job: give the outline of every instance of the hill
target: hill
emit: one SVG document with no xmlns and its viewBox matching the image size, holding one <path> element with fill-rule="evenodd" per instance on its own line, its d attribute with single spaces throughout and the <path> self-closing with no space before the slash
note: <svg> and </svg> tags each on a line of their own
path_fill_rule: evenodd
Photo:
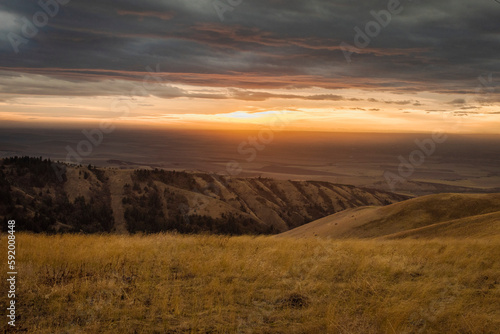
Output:
<svg viewBox="0 0 500 334">
<path fill-rule="evenodd" d="M 322 217 L 351 208 L 369 205 L 387 205 L 409 198 L 405 196 L 388 192 L 318 181 L 289 181 L 264 178 L 240 178 L 195 172 L 155 170 L 124 170 L 86 166 L 74 166 L 64 165 L 39 158 L 5 158 L 0 165 L 0 218 L 15 217 L 19 222 L 19 229 L 38 232 L 81 231 L 89 233 L 100 232 L 112 232 L 121 233 L 175 231 L 183 233 L 196 233 L 205 232 L 231 234 L 258 233 L 276 233 L 283 232 Z"/>
<path fill-rule="evenodd" d="M 448 221 L 397 233 L 385 236 L 384 239 L 401 239 L 410 237 L 413 238 L 424 238 L 428 239 L 433 238 L 485 238 L 499 236 L 500 234 L 500 212 L 496 212 L 492 213 L 479 215 Z"/>
<path fill-rule="evenodd" d="M 456 237 L 500 235 L 500 194 L 437 194 L 411 199 L 384 207 L 373 206 L 350 209 L 315 221 L 279 235 L 290 237 L 306 237 L 315 236 L 337 238 L 373 238 L 384 237 L 388 238 L 421 237 L 427 238 L 442 237 Z"/>
</svg>

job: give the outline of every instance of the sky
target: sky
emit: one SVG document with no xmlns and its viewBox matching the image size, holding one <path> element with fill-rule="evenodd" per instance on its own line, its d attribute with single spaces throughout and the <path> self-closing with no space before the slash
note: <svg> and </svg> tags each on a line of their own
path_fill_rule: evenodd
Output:
<svg viewBox="0 0 500 334">
<path fill-rule="evenodd" d="M 439 1 L 411 0 L 377 0 L 363 1 L 341 0 L 117 0 L 113 1 L 79 0 L 5 0 L 0 5 L 0 126 L 72 126 L 105 120 L 126 127 L 148 127 L 218 129 L 284 128 L 290 130 L 349 132 L 424 132 L 439 130 L 461 133 L 500 133 L 500 3 L 495 0 L 443 0 Z"/>
</svg>

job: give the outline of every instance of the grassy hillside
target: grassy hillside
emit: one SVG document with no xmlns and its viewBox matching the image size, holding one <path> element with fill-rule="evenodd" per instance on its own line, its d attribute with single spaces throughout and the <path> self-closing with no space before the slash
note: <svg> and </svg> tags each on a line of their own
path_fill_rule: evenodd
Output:
<svg viewBox="0 0 500 334">
<path fill-rule="evenodd" d="M 390 239 L 413 238 L 468 238 L 484 238 L 500 236 L 500 212 L 493 212 L 495 213 L 484 214 L 438 223 L 423 227 L 384 236 L 384 238 Z"/>
<path fill-rule="evenodd" d="M 316 181 L 284 181 L 261 178 L 240 178 L 193 172 L 156 170 L 130 170 L 102 169 L 91 166 L 67 166 L 36 158 L 23 157 L 0 160 L 0 219 L 7 216 L 20 221 L 19 229 L 39 232 L 43 231 L 96 232 L 111 232 L 122 233 L 176 231 L 183 233 L 195 233 L 206 232 L 228 234 L 271 234 L 285 231 L 322 217 L 350 208 L 368 205 L 386 205 L 403 200 L 408 197 L 386 192 Z M 54 165 L 60 174 L 60 180 L 56 176 Z"/>
<path fill-rule="evenodd" d="M 496 333 L 500 327 L 500 239 L 477 240 L 387 241 L 364 240 L 332 241 L 321 239 L 295 239 L 264 237 L 183 236 L 168 234 L 136 236 L 33 235 L 18 233 L 18 312 L 21 316 L 16 330 L 33 333 Z M 6 280 L 1 280 L 1 290 L 6 291 Z M 6 294 L 0 294 L 2 305 L 6 303 Z M 2 244 L 7 244 L 3 235 Z"/>
<path fill-rule="evenodd" d="M 383 207 L 364 207 L 347 210 L 318 220 L 281 234 L 282 236 L 297 237 L 318 236 L 336 238 L 373 238 L 394 235 L 394 237 L 454 237 L 495 236 L 500 235 L 499 225 L 500 201 L 500 194 L 440 194 L 420 197 Z"/>
</svg>

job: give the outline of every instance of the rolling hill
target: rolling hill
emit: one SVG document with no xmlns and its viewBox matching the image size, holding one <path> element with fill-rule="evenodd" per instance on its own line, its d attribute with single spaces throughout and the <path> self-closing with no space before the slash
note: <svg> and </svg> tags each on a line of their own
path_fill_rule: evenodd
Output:
<svg viewBox="0 0 500 334">
<path fill-rule="evenodd" d="M 383 207 L 372 206 L 355 208 L 328 216 L 283 233 L 279 236 L 290 237 L 324 237 L 345 239 L 346 238 L 403 238 L 407 237 L 418 238 L 453 237 L 479 237 L 500 235 L 500 194 L 439 194 L 420 197 Z"/>
<path fill-rule="evenodd" d="M 241 178 L 196 172 L 155 170 L 126 170 L 88 166 L 63 165 L 39 158 L 5 158 L 0 164 L 0 218 L 15 217 L 19 222 L 19 229 L 32 231 L 107 232 L 121 233 L 175 231 L 183 233 L 196 233 L 205 232 L 231 234 L 258 233 L 276 233 L 283 232 L 322 217 L 351 208 L 370 205 L 387 205 L 404 200 L 409 197 L 388 192 L 318 181 L 289 181 L 264 178 Z M 54 171 L 55 166 L 59 176 Z"/>
</svg>

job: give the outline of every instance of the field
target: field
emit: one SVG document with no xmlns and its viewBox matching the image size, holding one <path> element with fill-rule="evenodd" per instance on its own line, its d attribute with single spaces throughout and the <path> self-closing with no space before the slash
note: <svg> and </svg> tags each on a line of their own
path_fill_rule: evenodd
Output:
<svg viewBox="0 0 500 334">
<path fill-rule="evenodd" d="M 105 235 L 60 235 L 52 236 L 17 233 L 18 263 L 17 330 L 29 333 L 497 333 L 500 326 L 500 239 L 370 240 L 334 240 L 311 238 L 298 239 L 267 237 L 225 237 L 221 236 L 162 234 L 145 236 Z M 1 290 L 8 291 L 6 281 L 2 279 Z M 6 294 L 1 294 L 2 306 L 6 301 Z M 2 246 L 7 244 L 3 235 Z M 3 329 L 8 328 L 3 320 Z"/>
</svg>

